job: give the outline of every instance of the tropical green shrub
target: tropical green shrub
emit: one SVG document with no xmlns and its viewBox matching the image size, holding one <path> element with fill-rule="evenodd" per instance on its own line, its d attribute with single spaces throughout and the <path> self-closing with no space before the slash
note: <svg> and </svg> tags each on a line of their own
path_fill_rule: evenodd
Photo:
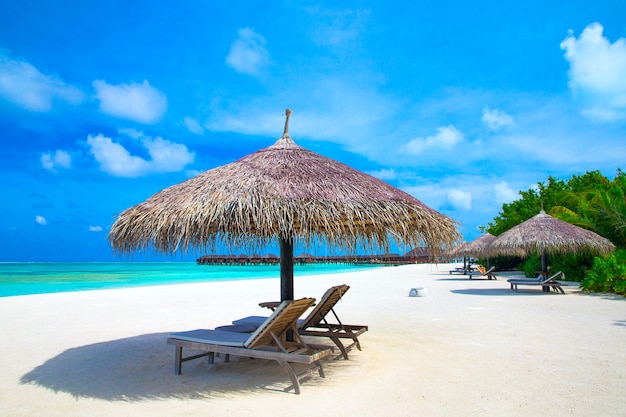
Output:
<svg viewBox="0 0 626 417">
<path fill-rule="evenodd" d="M 548 255 L 548 264 L 551 272 L 554 273 L 560 271 L 565 275 L 559 279 L 580 282 L 584 277 L 585 273 L 591 268 L 593 260 L 593 256 L 589 254 L 581 253 L 579 254 L 557 255 Z M 526 277 L 535 277 L 542 268 L 540 255 L 533 254 L 523 264 L 521 268 L 523 270 Z"/>
<path fill-rule="evenodd" d="M 564 280 L 571 281 L 581 282 L 584 278 L 586 272 L 592 268 L 594 256 L 588 253 L 577 253 L 575 254 L 571 254 L 552 257 L 550 263 L 551 271 L 556 272 L 561 270 L 564 274 Z"/>
<path fill-rule="evenodd" d="M 479 258 L 478 263 L 485 266 L 489 264 L 490 267 L 495 265 L 496 271 L 504 271 L 519 270 L 520 267 L 523 261 L 518 257 L 508 257 L 500 256 L 498 257 L 492 257 L 488 259 L 484 258 Z"/>
<path fill-rule="evenodd" d="M 523 273 L 524 271 L 525 276 L 531 278 L 537 276 L 537 271 L 541 271 L 542 267 L 541 260 L 540 256 L 536 255 L 532 255 L 523 263 L 522 267 Z"/>
<path fill-rule="evenodd" d="M 603 257 L 598 257 L 594 258 L 593 265 L 591 269 L 587 272 L 581 284 L 581 288 L 586 291 L 601 292 L 612 292 L 626 296 L 626 250 L 620 250 Z"/>
</svg>

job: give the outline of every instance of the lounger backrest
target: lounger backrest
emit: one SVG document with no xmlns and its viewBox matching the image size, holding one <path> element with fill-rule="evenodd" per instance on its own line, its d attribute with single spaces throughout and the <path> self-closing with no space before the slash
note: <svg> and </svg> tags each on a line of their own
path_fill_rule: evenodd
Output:
<svg viewBox="0 0 626 417">
<path fill-rule="evenodd" d="M 279 337 L 283 335 L 289 328 L 295 328 L 298 318 L 311 306 L 315 303 L 315 298 L 304 298 L 297 300 L 287 300 L 282 302 L 275 310 L 250 336 L 244 344 L 245 348 L 253 348 L 261 346 L 275 345 L 276 343 L 272 333 Z"/>
<path fill-rule="evenodd" d="M 561 270 L 560 272 L 559 270 L 558 272 L 547 278 L 542 279 L 541 282 L 549 282 L 553 280 L 558 276 L 562 274 Z"/>
<path fill-rule="evenodd" d="M 305 329 L 309 327 L 316 327 L 334 307 L 350 287 L 344 284 L 343 285 L 335 286 L 328 289 L 319 302 L 298 327 L 301 329 Z"/>
</svg>

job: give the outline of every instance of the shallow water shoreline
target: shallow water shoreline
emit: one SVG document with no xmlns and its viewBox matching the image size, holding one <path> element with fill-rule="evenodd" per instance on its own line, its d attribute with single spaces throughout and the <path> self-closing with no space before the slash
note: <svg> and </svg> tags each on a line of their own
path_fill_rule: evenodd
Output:
<svg viewBox="0 0 626 417">
<path fill-rule="evenodd" d="M 0 297 L 105 289 L 124 288 L 204 282 L 231 281 L 274 278 L 280 275 L 279 265 L 199 265 L 194 262 L 37 262 L 35 263 L 0 263 Z M 373 268 L 369 265 L 335 264 L 294 265 L 294 274 L 298 276 L 332 274 Z"/>
</svg>

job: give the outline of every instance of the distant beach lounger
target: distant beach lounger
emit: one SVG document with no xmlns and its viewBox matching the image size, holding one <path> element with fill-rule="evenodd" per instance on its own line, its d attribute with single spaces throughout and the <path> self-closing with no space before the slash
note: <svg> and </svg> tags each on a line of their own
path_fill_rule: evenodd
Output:
<svg viewBox="0 0 626 417">
<path fill-rule="evenodd" d="M 495 270 L 495 266 L 493 266 L 487 270 L 483 267 L 479 265 L 477 268 L 479 272 L 469 272 L 465 274 L 469 276 L 469 280 L 476 276 L 481 277 L 485 277 L 490 280 L 492 279 L 497 280 L 497 276 L 492 272 Z"/>
<path fill-rule="evenodd" d="M 325 337 L 331 339 L 339 349 L 345 359 L 348 359 L 348 353 L 352 348 L 356 346 L 358 350 L 362 350 L 360 344 L 358 337 L 369 329 L 367 325 L 353 325 L 343 324 L 335 312 L 334 307 L 350 287 L 346 284 L 329 288 L 315 307 L 304 319 L 298 320 L 298 333 L 303 336 Z M 262 316 L 250 316 L 245 318 L 233 321 L 233 326 L 258 326 L 267 318 Z M 273 302 L 265 302 L 259 304 L 263 307 L 271 308 L 277 303 Z M 332 313 L 336 322 L 331 323 L 327 319 L 328 313 Z M 353 342 L 347 346 L 342 343 L 341 339 L 349 339 Z"/>
<path fill-rule="evenodd" d="M 559 292 L 562 294 L 566 294 L 562 287 L 568 284 L 556 282 L 556 278 L 560 275 L 565 275 L 560 271 L 545 279 L 542 274 L 535 278 L 530 278 L 524 279 L 520 278 L 514 279 L 513 278 L 508 280 L 513 291 L 518 292 L 518 285 L 538 286 L 542 286 L 542 292 L 550 292 L 551 290 L 555 292 Z"/>
<path fill-rule="evenodd" d="M 469 265 L 468 265 L 464 267 L 457 267 L 449 271 L 449 274 L 457 273 L 460 274 L 465 274 L 471 272 L 475 270 L 476 269 Z"/>
<path fill-rule="evenodd" d="M 312 365 L 311 369 L 317 369 L 321 377 L 325 376 L 320 359 L 332 354 L 332 348 L 327 346 L 318 346 L 305 343 L 299 336 L 297 330 L 297 320 L 315 302 L 315 298 L 305 298 L 294 301 L 283 301 L 267 319 L 251 334 L 220 330 L 209 330 L 203 329 L 171 334 L 166 343 L 176 346 L 175 357 L 175 374 L 180 375 L 182 370 L 182 362 L 208 356 L 209 363 L 213 363 L 215 353 L 223 353 L 227 362 L 230 355 L 253 358 L 267 359 L 277 361 L 288 375 L 292 383 L 296 394 L 300 393 L 300 376 L 296 373 L 291 363 L 299 363 Z M 204 353 L 183 357 L 183 348 L 201 351 Z M 294 341 L 289 341 L 287 335 L 288 330 L 292 330 Z"/>
</svg>

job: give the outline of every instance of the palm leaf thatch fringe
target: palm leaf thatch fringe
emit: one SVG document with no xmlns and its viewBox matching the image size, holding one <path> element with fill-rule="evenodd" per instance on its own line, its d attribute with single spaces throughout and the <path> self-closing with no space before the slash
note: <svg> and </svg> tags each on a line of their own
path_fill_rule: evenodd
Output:
<svg viewBox="0 0 626 417">
<path fill-rule="evenodd" d="M 542 210 L 539 214 L 499 235 L 488 247 L 489 253 L 493 255 L 520 256 L 527 256 L 533 253 L 562 254 L 588 251 L 597 254 L 608 253 L 615 250 L 613 243 L 607 239 L 591 231 L 571 224 L 548 215 Z"/>
<path fill-rule="evenodd" d="M 109 240 L 113 249 L 127 254 L 137 250 L 151 249 L 161 253 L 187 252 L 191 248 L 201 249 L 212 248 L 219 242 L 236 247 L 262 247 L 277 238 L 307 244 L 322 242 L 352 250 L 358 242 L 366 246 L 387 249 L 392 241 L 414 247 L 425 245 L 437 252 L 455 244 L 460 238 L 454 221 L 428 207 L 412 196 L 380 180 L 299 146 L 292 140 L 287 131 L 289 117 L 287 117 L 284 135 L 273 145 L 246 156 L 232 163 L 209 170 L 191 179 L 158 192 L 147 200 L 122 212 L 115 221 L 109 233 Z"/>
<path fill-rule="evenodd" d="M 489 257 L 490 254 L 489 251 L 490 244 L 497 238 L 488 232 L 466 244 L 460 246 L 454 252 L 456 257 L 457 256 Z"/>
</svg>

